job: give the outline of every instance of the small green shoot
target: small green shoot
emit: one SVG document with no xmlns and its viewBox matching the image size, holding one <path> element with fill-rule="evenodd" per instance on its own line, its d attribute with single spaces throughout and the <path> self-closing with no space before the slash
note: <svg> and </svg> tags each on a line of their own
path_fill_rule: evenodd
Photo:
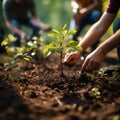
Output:
<svg viewBox="0 0 120 120">
<path fill-rule="evenodd" d="M 93 96 L 97 98 L 99 98 L 100 94 L 100 92 L 98 88 L 96 87 L 95 87 L 91 89 L 92 95 Z"/>
<path fill-rule="evenodd" d="M 38 58 L 38 59 L 42 59 L 43 57 L 42 47 L 43 45 L 43 38 L 39 36 L 37 38 L 36 36 L 31 39 L 33 40 L 28 41 L 26 47 L 29 49 L 31 56 L 34 56 Z"/>
<path fill-rule="evenodd" d="M 112 77 L 116 79 L 119 79 L 120 77 L 120 73 L 116 71 L 113 71 L 112 73 Z"/>
<path fill-rule="evenodd" d="M 113 115 L 111 120 L 119 120 L 120 119 L 120 115 Z"/>
<path fill-rule="evenodd" d="M 10 70 L 12 71 L 12 75 L 9 75 L 9 78 L 14 81 L 16 80 L 19 81 L 17 80 L 22 79 L 22 76 L 19 74 L 21 69 L 18 65 L 20 62 L 21 64 L 21 60 L 25 61 L 29 61 L 31 60 L 31 56 L 27 53 L 27 50 L 25 46 L 19 47 L 13 47 L 12 45 L 13 41 L 17 40 L 16 39 L 13 35 L 9 34 L 6 39 L 2 41 L 1 45 L 5 47 L 7 54 L 8 57 L 9 55 L 9 59 L 4 63 L 3 62 L 5 69 L 3 70 L 7 71 Z"/>
</svg>

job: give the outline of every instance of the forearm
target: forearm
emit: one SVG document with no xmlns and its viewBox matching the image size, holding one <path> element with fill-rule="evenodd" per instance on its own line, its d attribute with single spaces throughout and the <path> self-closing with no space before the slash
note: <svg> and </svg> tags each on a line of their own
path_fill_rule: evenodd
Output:
<svg viewBox="0 0 120 120">
<path fill-rule="evenodd" d="M 6 24 L 9 29 L 13 32 L 19 35 L 20 37 L 23 32 L 15 26 L 10 23 L 10 21 L 6 21 Z"/>
<path fill-rule="evenodd" d="M 31 21 L 33 24 L 34 25 L 44 30 L 47 26 L 46 25 L 46 24 L 41 21 L 38 17 L 34 16 L 35 17 L 32 17 Z"/>
<path fill-rule="evenodd" d="M 87 7 L 80 10 L 80 13 L 84 13 L 84 15 L 88 14 L 89 13 L 95 9 L 97 8 L 98 3 L 97 2 L 93 2 L 93 4 L 92 4 Z"/>
<path fill-rule="evenodd" d="M 120 30 L 118 30 L 118 31 L 104 42 L 97 48 L 97 51 L 101 53 L 102 54 L 106 54 L 111 51 L 111 50 L 120 46 Z"/>
<path fill-rule="evenodd" d="M 83 48 L 83 50 L 85 50 L 96 42 L 101 38 L 102 35 L 103 37 L 103 33 L 104 34 L 106 30 L 101 27 L 99 23 L 95 23 L 89 30 L 80 42 L 79 45 L 80 46 L 84 47 Z"/>
<path fill-rule="evenodd" d="M 115 17 L 115 15 L 114 14 L 110 14 L 105 12 L 102 16 L 99 21 L 94 24 L 89 30 L 81 41 L 80 40 L 79 46 L 82 46 L 83 48 L 83 50 L 85 50 L 92 45 L 103 36 L 113 21 Z"/>
</svg>

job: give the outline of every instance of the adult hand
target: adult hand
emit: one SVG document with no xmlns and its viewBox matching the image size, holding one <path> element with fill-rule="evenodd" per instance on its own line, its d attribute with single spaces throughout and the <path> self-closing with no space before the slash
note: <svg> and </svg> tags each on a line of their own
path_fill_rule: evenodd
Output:
<svg viewBox="0 0 120 120">
<path fill-rule="evenodd" d="M 46 32 L 48 32 L 52 30 L 52 27 L 48 26 L 43 30 Z"/>
<path fill-rule="evenodd" d="M 75 52 L 73 53 L 68 53 L 65 55 L 64 62 L 65 65 L 75 65 L 80 57 L 81 53 L 79 52 Z"/>
<path fill-rule="evenodd" d="M 84 8 L 80 10 L 79 8 L 74 16 L 76 24 L 78 24 L 83 17 L 84 17 L 86 10 L 85 8 Z"/>
<path fill-rule="evenodd" d="M 105 54 L 100 53 L 96 50 L 94 51 L 87 56 L 82 66 L 81 71 L 88 70 L 88 71 L 91 70 L 97 70 L 100 66 L 105 56 Z"/>
<path fill-rule="evenodd" d="M 29 40 L 29 37 L 26 33 L 22 32 L 20 36 L 22 40 Z"/>
</svg>

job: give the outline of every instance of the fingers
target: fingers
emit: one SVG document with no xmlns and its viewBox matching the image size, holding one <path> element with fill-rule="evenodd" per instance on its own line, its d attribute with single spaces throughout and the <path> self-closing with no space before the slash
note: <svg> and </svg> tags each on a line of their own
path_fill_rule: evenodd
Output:
<svg viewBox="0 0 120 120">
<path fill-rule="evenodd" d="M 71 54 L 69 53 L 70 54 L 66 54 L 64 61 L 65 63 L 69 63 L 71 60 Z"/>
<path fill-rule="evenodd" d="M 90 61 L 89 59 L 86 59 L 83 64 L 81 68 L 81 71 L 88 71 L 95 70 L 99 69 L 100 65 L 99 63 L 94 61 Z"/>
<path fill-rule="evenodd" d="M 64 63 L 64 64 L 68 66 L 76 64 L 76 60 L 77 61 L 74 56 L 73 54 L 68 54 L 65 56 Z"/>
<path fill-rule="evenodd" d="M 52 30 L 52 28 L 51 27 L 47 27 L 43 30 L 46 32 L 48 32 Z"/>
</svg>

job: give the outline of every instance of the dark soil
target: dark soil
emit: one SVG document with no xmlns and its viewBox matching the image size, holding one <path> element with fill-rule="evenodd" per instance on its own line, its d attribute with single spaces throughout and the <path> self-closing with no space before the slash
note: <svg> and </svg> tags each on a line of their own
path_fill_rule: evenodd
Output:
<svg viewBox="0 0 120 120">
<path fill-rule="evenodd" d="M 95 71 L 91 73 L 83 73 L 80 77 L 79 71 L 81 66 L 81 62 L 72 67 L 68 67 L 64 66 L 64 77 L 60 76 L 59 60 L 57 56 L 54 55 L 49 57 L 44 60 L 34 60 L 25 63 L 21 63 L 22 67 L 21 68 L 22 70 L 18 73 L 11 70 L 5 71 L 5 69 L 1 64 L 0 69 L 0 120 L 120 120 L 120 78 L 116 77 L 111 74 L 111 69 L 106 72 L 106 75 L 100 75 L 98 71 Z M 103 65 L 106 66 L 112 65 L 108 62 L 117 63 L 118 62 L 112 60 L 112 62 L 110 58 L 105 61 Z M 93 90 L 97 88 L 98 92 L 97 93 Z M 116 73 L 120 73 L 119 69 Z M 115 71 L 113 67 L 112 72 Z M 119 67 L 119 65 L 113 65 Z"/>
</svg>

